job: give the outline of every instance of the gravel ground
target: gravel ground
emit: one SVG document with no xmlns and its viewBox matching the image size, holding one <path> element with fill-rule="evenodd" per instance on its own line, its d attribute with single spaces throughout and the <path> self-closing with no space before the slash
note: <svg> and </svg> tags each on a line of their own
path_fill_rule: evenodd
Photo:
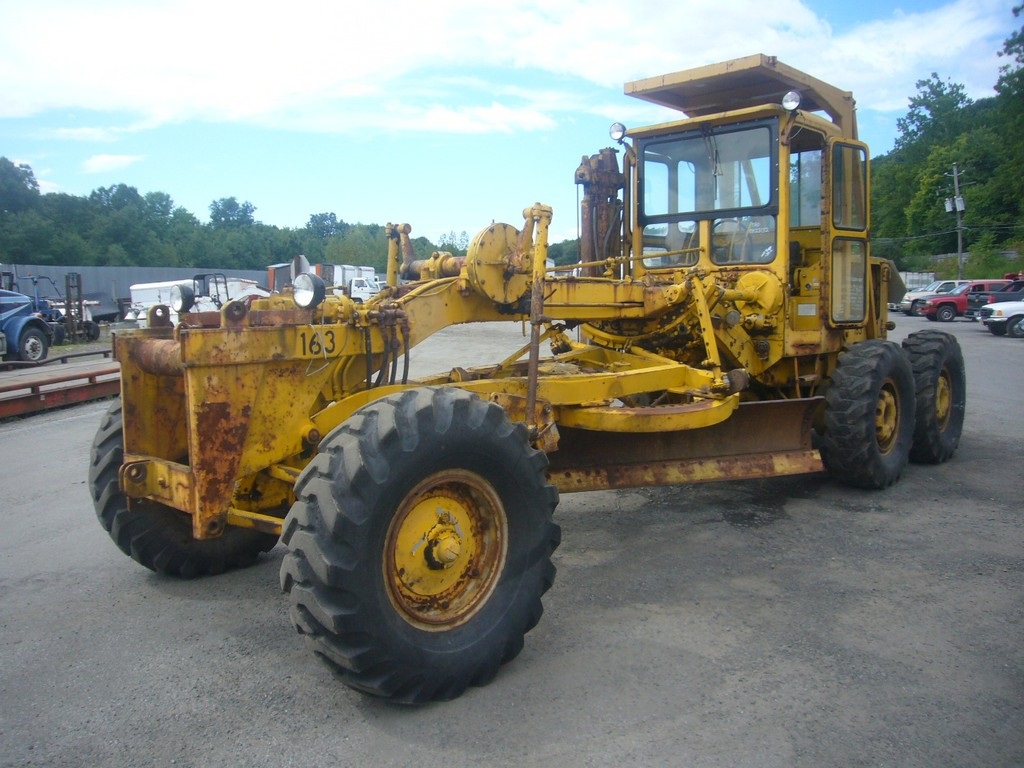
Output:
<svg viewBox="0 0 1024 768">
<path fill-rule="evenodd" d="M 564 540 L 555 554 L 558 576 L 522 654 L 491 683 L 447 704 L 415 708 L 394 707 L 348 690 L 311 656 L 291 628 L 278 583 L 280 546 L 253 568 L 211 579 L 184 582 L 151 574 L 119 553 L 95 520 L 85 478 L 90 442 L 106 404 L 96 403 L 0 424 L 0 466 L 5 467 L 4 536 L 0 544 L 0 763 L 4 766 L 447 766 L 797 766 L 999 767 L 1024 765 L 1024 542 L 1019 488 L 1022 459 L 1019 377 L 1024 367 L 1024 342 L 991 336 L 975 324 L 951 323 L 968 359 L 968 417 L 959 454 L 941 467 L 911 465 L 895 486 L 879 493 L 853 490 L 823 476 L 564 495 L 556 512 Z M 451 329 L 417 350 L 416 364 L 434 370 L 475 363 L 523 340 L 519 327 Z M 900 318 L 896 335 L 936 325 L 919 318 Z"/>
</svg>

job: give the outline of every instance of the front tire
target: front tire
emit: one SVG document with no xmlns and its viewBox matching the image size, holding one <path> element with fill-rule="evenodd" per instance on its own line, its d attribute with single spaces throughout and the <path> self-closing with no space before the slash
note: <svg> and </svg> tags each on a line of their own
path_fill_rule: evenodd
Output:
<svg viewBox="0 0 1024 768">
<path fill-rule="evenodd" d="M 38 362 L 46 359 L 49 347 L 49 342 L 46 334 L 37 328 L 27 328 L 20 336 L 18 347 L 18 357 L 21 361 Z"/>
<path fill-rule="evenodd" d="M 470 685 L 484 685 L 522 649 L 524 635 L 538 622 L 542 612 L 541 597 L 554 581 L 551 554 L 559 542 L 559 528 L 551 520 L 558 493 L 546 480 L 547 456 L 529 445 L 524 425 L 511 423 L 501 407 L 455 388 L 418 388 L 385 397 L 361 409 L 322 441 L 319 454 L 304 470 L 296 486 L 297 500 L 286 519 L 282 541 L 290 548 L 281 567 L 281 587 L 290 597 L 292 622 L 314 652 L 352 688 L 401 703 L 419 703 L 456 698 Z"/>
<path fill-rule="evenodd" d="M 938 308 L 935 314 L 936 319 L 941 322 L 952 322 L 956 316 L 956 310 L 952 307 L 948 305 L 943 305 Z"/>
<path fill-rule="evenodd" d="M 213 539 L 199 540 L 193 538 L 190 518 L 180 511 L 149 501 L 134 501 L 129 509 L 127 498 L 119 487 L 118 473 L 123 461 L 123 426 L 121 401 L 117 398 L 105 416 L 92 445 L 89 482 L 96 513 L 103 527 L 122 551 L 150 570 L 174 576 L 185 578 L 219 574 L 228 570 L 254 564 L 260 554 L 274 548 L 278 537 L 249 529 L 228 527 L 221 536 Z"/>
<path fill-rule="evenodd" d="M 896 343 L 880 340 L 870 340 L 856 344 L 841 355 L 825 397 L 825 431 L 820 444 L 822 460 L 827 470 L 842 481 L 857 487 L 877 489 L 888 487 L 900 476 L 908 460 L 914 432 L 915 397 L 913 374 L 907 357 Z"/>
<path fill-rule="evenodd" d="M 1009 319 L 1005 325 L 1006 335 L 1012 338 L 1024 338 L 1024 316 L 1014 316 Z"/>
<path fill-rule="evenodd" d="M 916 462 L 938 464 L 951 458 L 958 446 L 965 414 L 966 392 L 966 378 L 964 361 L 958 341 L 949 334 L 937 331 L 919 331 L 905 338 L 902 345 L 910 360 L 915 382 L 916 408 L 914 437 L 909 459 Z"/>
</svg>

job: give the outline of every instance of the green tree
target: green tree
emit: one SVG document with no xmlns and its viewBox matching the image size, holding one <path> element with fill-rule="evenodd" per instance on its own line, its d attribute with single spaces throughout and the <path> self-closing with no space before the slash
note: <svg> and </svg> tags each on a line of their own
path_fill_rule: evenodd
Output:
<svg viewBox="0 0 1024 768">
<path fill-rule="evenodd" d="M 909 100 L 909 110 L 906 116 L 897 120 L 898 136 L 895 143 L 896 148 L 919 158 L 936 144 L 949 144 L 963 132 L 967 119 L 967 108 L 973 103 L 967 96 L 963 85 L 941 80 L 934 71 L 927 80 L 918 80 L 915 86 L 919 92 Z"/>
<path fill-rule="evenodd" d="M 255 206 L 249 202 L 239 203 L 235 196 L 212 201 L 209 207 L 210 217 L 210 223 L 213 228 L 237 228 L 254 225 Z"/>
<path fill-rule="evenodd" d="M 343 236 L 351 226 L 338 219 L 335 213 L 321 213 L 311 215 L 306 225 L 305 230 L 313 237 L 324 240 L 337 236 Z"/>
<path fill-rule="evenodd" d="M 41 196 L 38 208 L 41 214 L 51 221 L 55 229 L 66 229 L 74 231 L 84 238 L 94 225 L 97 218 L 103 215 L 103 210 L 93 201 L 88 198 L 62 193 L 52 193 Z"/>
<path fill-rule="evenodd" d="M 146 266 L 176 266 L 178 262 L 174 249 L 160 238 L 160 232 L 154 231 L 152 219 L 148 214 L 146 201 L 134 187 L 122 184 L 95 190 L 88 198 L 100 209 L 87 236 L 93 241 L 100 255 L 100 265 L 120 265 L 123 258 L 127 258 L 126 264 Z M 122 258 L 122 251 L 128 256 Z"/>
<path fill-rule="evenodd" d="M 52 222 L 34 209 L 14 215 L 0 215 L 0 251 L 3 255 L 3 261 L 10 262 L 35 263 L 46 264 L 53 263 L 50 256 L 50 245 L 54 231 Z"/>
<path fill-rule="evenodd" d="M 47 256 L 52 264 L 73 266 L 93 264 L 97 263 L 97 258 L 92 244 L 77 231 L 70 229 L 61 229 L 53 235 L 49 243 Z"/>
<path fill-rule="evenodd" d="M 14 213 L 29 210 L 38 203 L 39 195 L 39 188 L 38 183 L 31 168 L 25 164 L 16 165 L 6 157 L 0 157 L 0 213 Z"/>
<path fill-rule="evenodd" d="M 984 256 L 967 263 L 971 271 L 984 268 L 988 275 L 1013 270 L 1013 263 L 999 252 L 1024 245 L 1024 26 L 1005 40 L 1001 53 L 1008 61 L 1001 69 L 995 97 L 971 102 L 961 85 L 942 80 L 936 73 L 917 83 L 917 93 L 910 98 L 908 114 L 897 123 L 900 133 L 893 151 L 872 161 L 872 232 L 876 254 L 894 257 L 900 268 L 943 271 L 929 258 L 934 254 L 956 250 L 955 218 L 944 210 L 943 201 L 953 196 L 951 173 L 955 162 L 962 173 L 961 193 L 967 206 L 963 216 L 965 250 L 981 250 Z M 1024 11 L 1024 4 L 1012 8 L 1016 18 Z M 996 269 L 1000 260 L 1007 269 Z"/>
<path fill-rule="evenodd" d="M 1000 68 L 1000 76 L 996 85 L 996 93 L 1013 100 L 1005 105 L 1018 114 L 1024 112 L 1024 108 L 1019 97 L 1024 96 L 1024 25 L 1009 36 L 1005 41 L 999 55 L 1007 57 L 1011 61 Z M 1015 18 L 1019 18 L 1024 12 L 1024 4 L 1013 7 L 1012 12 Z"/>
<path fill-rule="evenodd" d="M 1011 227 L 1004 230 L 1007 239 L 1019 245 L 1024 241 L 1024 232 L 1020 228 L 1024 220 L 1024 24 L 1005 41 L 1000 55 L 1010 60 L 1000 68 L 1000 76 L 995 87 L 999 104 L 998 119 L 998 130 L 1004 144 L 1003 161 L 996 172 L 993 186 L 998 196 L 1005 201 L 1011 221 L 1004 222 L 1004 226 Z M 1024 4 L 1013 7 L 1012 11 L 1015 18 L 1019 18 L 1024 12 Z"/>
<path fill-rule="evenodd" d="M 554 261 L 557 266 L 566 266 L 572 264 L 576 264 L 579 260 L 579 239 L 574 239 L 550 244 L 548 250 L 548 257 Z"/>
<path fill-rule="evenodd" d="M 442 234 L 437 245 L 438 249 L 452 253 L 455 255 L 466 255 L 470 242 L 470 237 L 467 231 L 464 230 L 458 234 L 453 230 L 446 233 Z"/>
<path fill-rule="evenodd" d="M 324 261 L 335 264 L 369 265 L 382 272 L 386 267 L 387 244 L 383 227 L 376 225 L 355 224 L 343 236 L 331 238 L 325 249 Z"/>
<path fill-rule="evenodd" d="M 103 265 L 116 266 L 131 266 L 135 263 L 125 249 L 119 245 L 115 244 L 111 244 L 106 249 L 102 257 Z"/>
<path fill-rule="evenodd" d="M 105 188 L 98 188 L 91 193 L 89 199 L 101 206 L 111 211 L 118 211 L 129 209 L 133 212 L 141 214 L 144 208 L 144 200 L 135 187 L 122 184 L 118 184 Z"/>
</svg>

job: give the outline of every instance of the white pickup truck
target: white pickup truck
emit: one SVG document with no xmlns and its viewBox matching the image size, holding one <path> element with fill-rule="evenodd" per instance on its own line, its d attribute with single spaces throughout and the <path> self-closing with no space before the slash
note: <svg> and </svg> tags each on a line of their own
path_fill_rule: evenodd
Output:
<svg viewBox="0 0 1024 768">
<path fill-rule="evenodd" d="M 983 305 L 979 311 L 981 321 L 989 330 L 993 334 L 999 336 L 1005 335 L 1015 338 L 1024 338 L 1024 301 L 1010 301 Z"/>
<path fill-rule="evenodd" d="M 368 300 L 380 292 L 381 287 L 374 278 L 364 277 L 357 277 L 350 280 L 347 286 L 347 293 L 356 303 L 361 303 Z"/>
</svg>

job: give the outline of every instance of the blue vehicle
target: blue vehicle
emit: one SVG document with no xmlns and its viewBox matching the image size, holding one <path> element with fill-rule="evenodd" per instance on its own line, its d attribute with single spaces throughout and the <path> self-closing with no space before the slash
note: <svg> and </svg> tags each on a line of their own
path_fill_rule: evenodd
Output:
<svg viewBox="0 0 1024 768">
<path fill-rule="evenodd" d="M 53 328 L 39 315 L 34 298 L 11 290 L 0 290 L 0 354 L 6 360 L 17 360 L 37 362 L 45 359 L 53 340 Z"/>
</svg>

